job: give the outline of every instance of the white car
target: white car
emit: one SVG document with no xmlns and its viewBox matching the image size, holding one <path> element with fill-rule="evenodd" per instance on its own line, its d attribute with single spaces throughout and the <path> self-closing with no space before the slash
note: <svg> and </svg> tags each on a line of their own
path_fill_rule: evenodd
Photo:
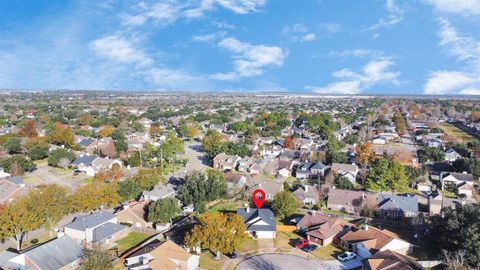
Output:
<svg viewBox="0 0 480 270">
<path fill-rule="evenodd" d="M 352 252 L 346 252 L 342 254 L 337 257 L 338 260 L 342 262 L 343 262 L 354 259 L 356 258 L 356 254 Z"/>
</svg>

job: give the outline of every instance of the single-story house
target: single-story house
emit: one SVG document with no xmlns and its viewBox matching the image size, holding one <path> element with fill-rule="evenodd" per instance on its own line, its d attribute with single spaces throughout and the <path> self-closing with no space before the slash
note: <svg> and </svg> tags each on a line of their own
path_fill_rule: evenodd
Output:
<svg viewBox="0 0 480 270">
<path fill-rule="evenodd" d="M 141 197 L 143 200 L 158 201 L 156 200 L 172 197 L 173 199 L 176 195 L 175 186 L 169 183 L 165 184 L 160 184 L 154 187 L 152 190 L 143 192 Z"/>
<path fill-rule="evenodd" d="M 248 207 L 246 208 L 241 208 L 237 209 L 237 214 L 242 217 L 247 228 L 247 232 L 253 237 L 258 238 L 276 238 L 276 226 L 274 214 L 270 209 L 265 208 L 253 209 Z"/>
<path fill-rule="evenodd" d="M 412 258 L 408 256 L 389 250 L 385 250 L 376 253 L 376 254 L 363 261 L 364 269 L 367 270 L 390 270 L 394 269 L 401 270 L 423 270 L 424 268 L 417 262 Z"/>
<path fill-rule="evenodd" d="M 137 202 L 135 201 L 131 203 L 123 206 L 123 209 L 115 213 L 117 217 L 117 222 L 122 224 L 125 223 L 131 224 L 132 226 L 140 228 L 153 228 L 152 223 L 146 220 L 146 209 L 148 205 L 149 201 Z"/>
<path fill-rule="evenodd" d="M 338 210 L 343 211 L 349 213 L 354 213 L 359 211 L 363 204 L 364 198 L 365 195 L 363 191 L 359 191 L 336 189 L 330 189 L 329 191 L 327 203 L 327 208 L 331 210 Z"/>
<path fill-rule="evenodd" d="M 377 216 L 384 218 L 391 218 L 395 219 L 405 217 L 416 217 L 418 214 L 418 201 L 417 197 L 411 196 L 402 196 L 386 194 L 378 194 L 377 199 L 377 205 L 376 210 Z"/>
<path fill-rule="evenodd" d="M 465 183 L 473 187 L 474 181 L 473 175 L 465 172 L 465 173 L 444 172 L 440 172 L 440 179 L 442 186 L 442 190 L 447 188 L 448 185 L 452 185 L 456 187 L 457 187 L 461 184 Z"/>
<path fill-rule="evenodd" d="M 247 193 L 248 196 L 251 196 L 256 189 L 261 189 L 265 192 L 266 196 L 266 200 L 273 200 L 277 193 L 282 192 L 284 187 L 283 184 L 284 183 L 265 180 L 256 180 L 255 183 L 248 188 Z"/>
<path fill-rule="evenodd" d="M 343 176 L 350 180 L 350 182 L 355 183 L 356 179 L 359 169 L 357 165 L 355 164 L 347 164 L 337 163 L 333 163 L 331 169 L 331 171 L 335 172 L 338 176 Z"/>
<path fill-rule="evenodd" d="M 118 166 L 122 167 L 122 162 L 119 160 L 106 158 L 102 158 L 94 155 L 90 155 L 82 155 L 76 158 L 72 163 L 77 169 L 81 171 L 86 173 L 86 175 L 91 176 L 95 176 L 95 174 L 103 170 L 107 170 L 111 169 L 114 164 L 118 165 Z"/>
<path fill-rule="evenodd" d="M 213 158 L 213 168 L 218 169 L 223 172 L 232 171 L 237 167 L 237 164 L 240 159 L 240 157 L 235 155 L 228 155 L 224 153 L 219 154 Z"/>
<path fill-rule="evenodd" d="M 306 205 L 311 204 L 315 204 L 318 202 L 319 198 L 319 193 L 317 187 L 308 185 L 304 185 L 297 188 L 293 193 L 294 196 L 301 202 Z"/>
<path fill-rule="evenodd" d="M 80 243 L 104 245 L 112 244 L 116 240 L 126 235 L 128 227 L 123 225 L 117 224 L 117 216 L 105 211 L 100 211 L 87 215 L 82 215 L 75 218 L 74 221 L 64 226 L 64 233 Z"/>
<path fill-rule="evenodd" d="M 318 245 L 323 246 L 327 246 L 333 242 L 338 243 L 340 236 L 344 234 L 350 230 L 350 225 L 346 222 L 341 219 L 313 212 L 314 213 L 307 213 L 297 224 L 297 229 L 304 232 L 307 236 L 307 240 Z"/>
<path fill-rule="evenodd" d="M 449 148 L 444 151 L 445 155 L 445 161 L 452 162 L 453 162 L 458 159 L 461 159 L 462 157 L 461 155 L 452 148 Z"/>
<path fill-rule="evenodd" d="M 11 176 L 6 178 L 0 179 L 0 205 L 9 203 L 10 202 L 19 197 L 26 195 L 28 191 L 28 189 L 25 185 L 21 176 Z"/>
</svg>

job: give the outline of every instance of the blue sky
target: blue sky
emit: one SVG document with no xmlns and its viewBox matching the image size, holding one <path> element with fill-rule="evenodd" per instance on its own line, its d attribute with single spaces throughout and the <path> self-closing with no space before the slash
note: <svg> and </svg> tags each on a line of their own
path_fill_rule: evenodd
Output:
<svg viewBox="0 0 480 270">
<path fill-rule="evenodd" d="M 0 88 L 35 89 L 122 89 L 149 90 L 224 91 L 277 91 L 352 94 L 366 93 L 397 94 L 480 94 L 480 0 L 353 1 L 341 0 L 226 0 L 103 1 L 24 0 L 20 1 L 1 1 L 0 6 Z"/>
</svg>

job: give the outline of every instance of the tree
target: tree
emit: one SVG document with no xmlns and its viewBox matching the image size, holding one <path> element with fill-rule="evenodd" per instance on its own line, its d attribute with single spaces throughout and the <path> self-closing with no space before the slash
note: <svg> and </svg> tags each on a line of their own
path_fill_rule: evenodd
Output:
<svg viewBox="0 0 480 270">
<path fill-rule="evenodd" d="M 120 197 L 117 191 L 117 183 L 94 182 L 89 184 L 79 187 L 75 193 L 71 197 L 72 207 L 74 211 L 90 211 L 106 207 L 106 208 L 115 206 L 119 203 Z"/>
<path fill-rule="evenodd" d="M 442 215 L 433 217 L 432 222 L 432 235 L 434 236 L 432 240 L 437 244 L 438 248 L 451 252 L 465 250 L 465 259 L 469 266 L 473 268 L 480 266 L 480 205 L 468 204 L 455 209 L 449 208 L 444 208 Z"/>
<path fill-rule="evenodd" d="M 107 137 L 111 136 L 114 131 L 114 127 L 111 125 L 106 125 L 102 127 L 99 132 L 100 137 L 104 138 Z"/>
<path fill-rule="evenodd" d="M 152 124 L 149 130 L 149 133 L 152 138 L 156 138 L 156 137 L 160 136 L 162 131 L 159 125 L 157 124 Z"/>
<path fill-rule="evenodd" d="M 393 178 L 392 172 L 389 168 L 389 161 L 384 158 L 379 158 L 374 161 L 369 173 L 367 177 L 367 189 L 374 191 L 386 191 L 390 189 L 388 181 Z"/>
<path fill-rule="evenodd" d="M 64 167 L 65 159 L 69 161 L 67 165 L 68 166 L 74 159 L 75 161 L 75 154 L 71 151 L 67 149 L 63 148 L 58 148 L 51 151 L 50 151 L 48 159 L 48 164 L 49 166 L 58 167 Z M 60 164 L 60 160 L 64 159 L 62 163 L 64 164 Z"/>
<path fill-rule="evenodd" d="M 369 165 L 375 158 L 375 154 L 372 148 L 372 143 L 370 142 L 366 142 L 368 143 L 359 144 L 356 148 L 357 155 L 355 161 L 356 159 L 356 162 L 364 166 L 365 167 Z"/>
<path fill-rule="evenodd" d="M 5 150 L 10 154 L 20 153 L 22 150 L 21 139 L 19 138 L 15 138 L 15 137 L 7 140 L 4 145 Z"/>
<path fill-rule="evenodd" d="M 287 136 L 286 138 L 285 136 L 284 142 L 284 146 L 286 149 L 290 149 L 292 150 L 294 149 L 294 145 L 293 138 L 292 136 Z"/>
<path fill-rule="evenodd" d="M 19 132 L 20 136 L 25 137 L 33 138 L 38 136 L 38 134 L 35 122 L 32 120 L 30 120 L 26 122 L 25 123 L 22 127 Z"/>
<path fill-rule="evenodd" d="M 184 184 L 179 187 L 178 194 L 178 198 L 186 205 L 193 203 L 197 205 L 203 202 L 207 202 L 215 200 L 221 198 L 225 194 L 226 190 L 226 183 L 222 173 L 220 171 L 212 169 L 208 169 L 207 171 L 201 171 L 197 170 L 191 171 L 186 175 Z"/>
<path fill-rule="evenodd" d="M 226 154 L 233 155 L 237 155 L 243 158 L 243 157 L 248 156 L 251 154 L 251 150 L 248 147 L 248 146 L 242 143 L 231 142 L 227 142 L 222 144 L 222 152 L 225 152 Z"/>
<path fill-rule="evenodd" d="M 30 160 L 29 160 L 22 156 L 18 155 L 15 155 L 8 158 L 1 160 L 0 161 L 0 167 L 4 168 L 6 172 L 8 172 L 13 175 L 20 175 L 24 173 L 25 172 L 29 172 L 33 171 L 36 167 L 36 165 Z"/>
<path fill-rule="evenodd" d="M 49 142 L 59 145 L 64 145 L 71 148 L 75 145 L 74 138 L 74 133 L 72 129 L 72 128 L 59 122 L 54 123 L 54 127 L 51 131 L 48 136 Z"/>
<path fill-rule="evenodd" d="M 188 138 L 192 138 L 197 137 L 199 132 L 198 127 L 198 126 L 192 123 L 191 123 L 187 125 L 186 135 Z"/>
<path fill-rule="evenodd" d="M 418 158 L 421 163 L 424 163 L 429 161 L 433 161 L 437 162 L 444 161 L 445 157 L 445 153 L 441 150 L 437 148 L 433 147 L 428 147 L 426 148 L 417 150 L 417 154 Z"/>
<path fill-rule="evenodd" d="M 106 169 L 102 170 L 95 174 L 95 179 L 96 181 L 107 182 L 111 182 L 118 181 L 124 177 L 125 173 L 121 166 L 117 164 L 113 164 L 111 169 Z"/>
<path fill-rule="evenodd" d="M 394 160 L 390 162 L 389 167 L 392 173 L 392 177 L 391 182 L 389 185 L 391 190 L 393 191 L 400 192 L 404 192 L 408 190 L 409 179 L 408 179 L 404 166 L 399 162 Z"/>
<path fill-rule="evenodd" d="M 100 248 L 101 247 L 94 246 L 93 248 L 87 249 L 85 251 L 85 256 L 81 269 L 88 270 L 108 270 L 113 269 L 112 259 L 111 256 L 108 251 Z"/>
<path fill-rule="evenodd" d="M 44 227 L 50 232 L 56 222 L 60 221 L 69 211 L 69 204 L 67 196 L 67 190 L 64 186 L 60 186 L 55 184 L 48 185 L 44 185 L 38 186 L 36 190 L 29 193 L 27 198 L 36 206 L 35 210 L 31 210 L 36 212 L 41 220 Z"/>
<path fill-rule="evenodd" d="M 239 215 L 230 213 L 229 214 L 225 214 L 218 212 L 203 214 L 199 219 L 200 223 L 193 228 L 191 232 L 187 233 L 185 240 L 186 245 L 192 248 L 198 247 L 199 246 L 204 249 L 208 249 L 213 253 L 217 254 L 217 258 L 220 253 L 231 253 L 239 249 L 241 244 L 248 238 L 246 231 L 246 227 L 243 220 Z"/>
<path fill-rule="evenodd" d="M 299 204 L 297 200 L 294 196 L 290 191 L 282 191 L 278 193 L 277 193 L 275 197 L 272 202 L 272 209 L 275 213 L 276 215 L 282 219 L 289 216 L 293 215 L 299 206 Z"/>
<path fill-rule="evenodd" d="M 148 206 L 148 214 L 147 218 L 149 222 L 158 222 L 162 223 L 171 222 L 171 219 L 178 215 L 181 210 L 178 201 L 174 198 L 166 198 L 155 201 Z"/>
<path fill-rule="evenodd" d="M 49 149 L 47 145 L 47 147 L 43 147 L 39 145 L 34 145 L 28 152 L 28 156 L 29 156 L 31 160 L 38 160 L 46 158 L 48 155 L 48 151 Z"/>
<path fill-rule="evenodd" d="M 118 184 L 118 192 L 120 196 L 122 202 L 127 201 L 129 201 L 138 198 L 141 194 L 143 190 L 142 190 L 137 182 L 132 179 L 128 179 L 124 181 L 123 181 Z"/>
<path fill-rule="evenodd" d="M 137 167 L 141 166 L 141 157 L 140 152 L 136 151 L 127 158 L 127 164 L 131 166 L 132 167 Z"/>
<path fill-rule="evenodd" d="M 141 190 L 150 190 L 161 181 L 164 180 L 161 171 L 158 169 L 139 169 L 137 173 L 129 178 L 130 179 L 136 182 Z"/>
<path fill-rule="evenodd" d="M 212 159 L 213 158 L 217 155 L 222 152 L 222 149 L 221 134 L 214 130 L 208 130 L 204 136 L 202 140 L 202 144 L 204 152 L 206 153 L 208 157 Z"/>
<path fill-rule="evenodd" d="M 83 126 L 85 126 L 90 125 L 90 124 L 93 119 L 91 115 L 87 113 L 87 114 L 80 115 L 78 118 L 78 123 Z"/>
<path fill-rule="evenodd" d="M 340 176 L 339 178 L 338 176 L 334 182 L 334 186 L 339 189 L 352 190 L 354 187 L 352 183 L 351 183 L 349 179 L 344 176 Z"/>
</svg>

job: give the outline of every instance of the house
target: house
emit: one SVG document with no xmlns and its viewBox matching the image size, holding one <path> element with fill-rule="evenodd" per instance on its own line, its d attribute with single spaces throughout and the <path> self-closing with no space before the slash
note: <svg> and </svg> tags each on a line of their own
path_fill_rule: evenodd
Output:
<svg viewBox="0 0 480 270">
<path fill-rule="evenodd" d="M 426 146 L 429 147 L 441 149 L 443 147 L 443 143 L 441 139 L 428 139 L 427 142 Z"/>
<path fill-rule="evenodd" d="M 357 165 L 355 164 L 347 164 L 337 163 L 333 163 L 331 169 L 331 171 L 336 172 L 337 176 L 341 176 L 345 177 L 351 181 L 349 182 L 355 183 L 357 175 L 359 170 Z"/>
<path fill-rule="evenodd" d="M 123 206 L 123 209 L 115 213 L 117 217 L 117 222 L 121 224 L 125 224 L 126 223 L 138 228 L 153 228 L 152 223 L 146 220 L 146 213 L 145 209 L 147 208 L 149 201 L 137 202 L 135 201 L 131 203 Z"/>
<path fill-rule="evenodd" d="M 297 188 L 293 193 L 294 196 L 301 202 L 305 205 L 314 204 L 318 203 L 319 197 L 319 193 L 316 187 L 308 185 L 304 185 Z"/>
<path fill-rule="evenodd" d="M 297 229 L 304 232 L 307 236 L 307 240 L 320 246 L 326 246 L 332 243 L 339 243 L 339 237 L 344 234 L 350 230 L 350 225 L 346 222 L 341 219 L 334 217 L 314 213 L 307 213 L 297 224 Z"/>
<path fill-rule="evenodd" d="M 378 194 L 377 199 L 377 203 L 376 210 L 377 216 L 384 218 L 391 218 L 395 219 L 405 217 L 416 217 L 418 214 L 418 201 L 417 197 L 409 196 L 402 196 L 386 194 Z"/>
<path fill-rule="evenodd" d="M 82 215 L 75 218 L 74 221 L 64 226 L 64 233 L 80 243 L 104 245 L 112 244 L 114 240 L 123 237 L 127 232 L 127 227 L 123 225 L 117 224 L 117 217 L 114 215 L 105 211 L 101 211 L 86 215 Z"/>
<path fill-rule="evenodd" d="M 463 157 L 460 154 L 453 149 L 451 148 L 449 148 L 444 151 L 445 155 L 445 161 L 452 162 L 453 162 L 458 159 L 460 159 Z"/>
<path fill-rule="evenodd" d="M 386 139 L 384 136 L 377 136 L 375 137 L 374 137 L 372 141 L 374 145 L 375 144 L 379 144 L 383 145 L 388 143 L 387 137 Z"/>
<path fill-rule="evenodd" d="M 125 266 L 130 270 L 165 270 L 194 270 L 198 268 L 199 264 L 199 256 L 190 253 L 169 239 L 162 243 L 154 242 L 147 245 L 138 250 L 125 259 Z"/>
<path fill-rule="evenodd" d="M 325 170 L 327 167 L 321 162 L 304 162 L 306 163 L 299 164 L 296 171 L 296 178 L 301 180 L 306 179 L 318 179 L 324 176 Z"/>
<path fill-rule="evenodd" d="M 246 184 L 246 178 L 244 175 L 238 174 L 233 174 L 229 173 L 224 175 L 225 180 L 227 184 L 227 192 L 231 194 L 237 194 L 243 190 Z"/>
<path fill-rule="evenodd" d="M 248 207 L 246 208 L 241 208 L 237 209 L 237 214 L 242 217 L 247 228 L 247 232 L 253 237 L 258 238 L 276 238 L 276 227 L 275 218 L 273 212 L 269 209 L 266 208 L 252 209 Z"/>
<path fill-rule="evenodd" d="M 25 269 L 38 270 L 56 270 L 60 269 L 64 270 L 77 269 L 80 265 L 81 261 L 84 256 L 84 248 L 68 235 L 64 235 L 55 239 L 30 249 L 20 254 L 9 251 L 0 252 L 0 269 L 16 269 L 21 270 Z"/>
<path fill-rule="evenodd" d="M 264 148 L 261 153 L 262 157 L 267 158 L 275 158 L 279 156 L 283 150 L 283 147 L 279 145 L 272 145 L 264 147 Z"/>
<path fill-rule="evenodd" d="M 283 191 L 283 183 L 276 182 L 265 180 L 256 180 L 254 184 L 250 186 L 248 190 L 247 191 L 247 196 L 251 196 L 256 189 L 262 189 L 266 194 L 266 199 L 269 200 L 273 200 L 276 194 L 279 192 Z"/>
<path fill-rule="evenodd" d="M 85 138 L 78 142 L 79 145 L 84 149 L 91 149 L 93 145 L 96 141 L 92 139 Z"/>
<path fill-rule="evenodd" d="M 451 186 L 456 187 L 457 187 L 461 184 L 465 183 L 473 187 L 474 182 L 473 175 L 465 172 L 463 173 L 445 172 L 441 172 L 440 174 L 440 178 L 442 190 L 446 189 Z"/>
<path fill-rule="evenodd" d="M 9 203 L 10 202 L 17 198 L 27 194 L 28 190 L 23 181 L 23 180 L 21 176 L 11 176 L 6 178 L 0 179 L 0 205 Z"/>
<path fill-rule="evenodd" d="M 390 250 L 405 255 L 411 253 L 413 249 L 413 245 L 401 239 L 394 233 L 385 229 L 378 229 L 365 224 L 363 228 L 353 229 L 342 236 L 340 238 L 341 245 L 346 249 L 355 253 L 362 258 L 368 258 L 380 251 Z"/>
<path fill-rule="evenodd" d="M 393 269 L 402 270 L 423 270 L 424 268 L 417 262 L 412 258 L 390 250 L 385 250 L 376 253 L 376 254 L 363 261 L 364 269 L 367 270 L 389 270 Z"/>
<path fill-rule="evenodd" d="M 237 164 L 240 159 L 240 157 L 235 155 L 228 155 L 224 153 L 219 154 L 213 158 L 213 168 L 218 169 L 223 172 L 227 172 L 232 171 L 236 168 Z"/>
<path fill-rule="evenodd" d="M 249 173 L 250 175 L 254 175 L 259 174 L 258 160 L 254 158 L 248 157 L 244 157 L 246 158 L 243 158 L 238 161 L 237 170 L 240 172 Z"/>
<path fill-rule="evenodd" d="M 471 198 L 473 194 L 474 188 L 473 190 L 473 186 L 470 185 L 465 182 L 463 182 L 457 185 L 457 193 L 460 195 L 462 195 L 467 198 Z"/>
<path fill-rule="evenodd" d="M 365 195 L 362 191 L 345 190 L 339 189 L 330 189 L 329 191 L 327 203 L 327 208 L 331 210 L 338 210 L 343 211 L 349 213 L 354 213 L 359 212 L 360 208 L 362 207 Z"/>
<path fill-rule="evenodd" d="M 74 160 L 71 164 L 79 170 L 86 173 L 86 175 L 93 177 L 97 173 L 103 170 L 108 170 L 112 168 L 115 164 L 118 166 L 122 167 L 122 161 L 114 159 L 102 158 L 94 155 L 90 155 L 81 155 Z"/>
<path fill-rule="evenodd" d="M 428 202 L 429 214 L 432 215 L 436 215 L 440 214 L 443 207 L 443 197 L 441 193 L 437 190 L 428 195 Z"/>
<path fill-rule="evenodd" d="M 294 164 L 292 160 L 284 160 L 280 159 L 278 160 L 277 169 L 277 176 L 282 178 L 286 178 L 291 176 L 292 175 L 293 165 Z"/>
<path fill-rule="evenodd" d="M 143 200 L 156 201 L 162 199 L 171 197 L 172 198 L 176 197 L 176 192 L 174 188 L 175 186 L 172 184 L 169 183 L 165 184 L 160 184 L 154 187 L 152 190 L 143 192 L 141 197 Z"/>
</svg>

